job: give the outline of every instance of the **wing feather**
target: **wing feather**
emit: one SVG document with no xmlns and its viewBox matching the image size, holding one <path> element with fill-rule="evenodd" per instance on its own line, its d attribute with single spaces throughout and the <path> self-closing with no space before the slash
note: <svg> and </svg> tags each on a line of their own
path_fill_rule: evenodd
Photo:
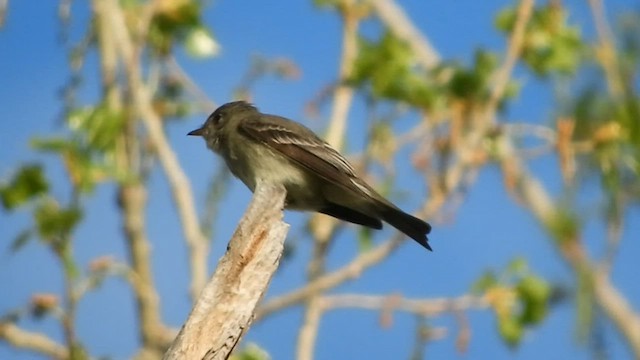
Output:
<svg viewBox="0 0 640 360">
<path fill-rule="evenodd" d="M 361 185 L 354 169 L 344 157 L 323 140 L 318 137 L 309 129 L 288 119 L 271 115 L 262 115 L 262 116 L 246 120 L 239 125 L 239 130 L 253 140 L 263 143 L 292 161 L 307 169 L 316 175 L 324 179 L 356 193 L 364 193 L 371 197 L 370 191 L 363 191 L 363 187 L 368 188 L 366 184 Z"/>
</svg>

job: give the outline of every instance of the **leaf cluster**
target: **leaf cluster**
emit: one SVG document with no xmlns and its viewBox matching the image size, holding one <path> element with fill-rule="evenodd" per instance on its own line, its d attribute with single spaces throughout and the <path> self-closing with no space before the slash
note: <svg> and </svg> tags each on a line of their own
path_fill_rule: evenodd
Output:
<svg viewBox="0 0 640 360">
<path fill-rule="evenodd" d="M 493 309 L 496 316 L 498 331 L 504 342 L 511 347 L 517 347 L 521 341 L 526 330 L 531 328 L 541 323 L 547 315 L 553 299 L 553 288 L 547 281 L 531 272 L 528 267 L 525 259 L 519 258 L 514 260 L 501 272 L 488 271 L 479 278 L 473 286 L 473 292 L 483 294 Z"/>
</svg>

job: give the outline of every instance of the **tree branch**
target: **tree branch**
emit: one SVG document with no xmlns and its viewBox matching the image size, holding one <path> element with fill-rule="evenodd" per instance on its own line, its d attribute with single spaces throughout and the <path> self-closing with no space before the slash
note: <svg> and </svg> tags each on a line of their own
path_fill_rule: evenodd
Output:
<svg viewBox="0 0 640 360">
<path fill-rule="evenodd" d="M 425 316 L 436 316 L 448 312 L 454 312 L 471 309 L 484 309 L 489 306 L 488 302 L 482 297 L 467 295 L 454 298 L 412 299 L 404 298 L 398 295 L 385 295 L 341 294 L 339 295 L 327 295 L 322 297 L 322 305 L 324 310 L 350 308 L 372 310 L 392 311 L 393 310 L 402 311 Z"/>
<path fill-rule="evenodd" d="M 111 0 L 106 2 L 110 6 L 105 6 L 112 21 L 112 30 L 125 65 L 126 72 L 137 114 L 141 117 L 168 180 L 172 195 L 177 208 L 186 242 L 189 249 L 192 281 L 190 292 L 192 299 L 195 300 L 206 282 L 207 272 L 207 265 L 206 260 L 209 253 L 209 243 L 202 233 L 199 224 L 190 183 L 181 166 L 165 135 L 160 116 L 153 109 L 151 95 L 143 80 L 141 72 L 140 55 L 136 49 L 130 33 L 126 31 L 127 27 L 122 10 L 116 1 Z"/>
<path fill-rule="evenodd" d="M 385 25 L 399 38 L 408 43 L 420 64 L 427 69 L 431 69 L 438 65 L 441 60 L 439 55 L 430 43 L 414 25 L 404 12 L 401 7 L 397 6 L 393 0 L 369 0 L 369 3 L 373 8 L 376 14 Z"/>
<path fill-rule="evenodd" d="M 220 261 L 213 276 L 203 290 L 185 324 L 169 349 L 165 354 L 164 359 L 227 359 L 252 322 L 256 305 L 266 291 L 269 283 L 278 266 L 288 228 L 287 224 L 282 221 L 282 211 L 286 191 L 281 187 L 271 186 L 259 181 L 250 205 L 229 243 L 227 251 Z"/>
<path fill-rule="evenodd" d="M 357 12 L 354 0 L 344 0 L 339 7 L 343 22 L 342 41 L 342 49 L 338 79 L 338 84 L 334 92 L 332 112 L 327 131 L 326 141 L 337 149 L 341 148 L 343 143 L 349 111 L 353 99 L 354 89 L 344 82 L 352 75 L 358 50 L 357 41 L 358 28 L 361 15 Z M 337 221 L 323 214 L 315 214 L 311 217 L 309 229 L 314 238 L 313 254 L 308 266 L 308 282 L 312 282 L 325 272 L 325 263 L 328 250 L 336 232 Z M 312 360 L 319 324 L 322 313 L 317 302 L 320 293 L 316 293 L 308 297 L 302 325 L 298 334 L 297 345 L 297 360 Z"/>
<path fill-rule="evenodd" d="M 51 358 L 65 360 L 69 358 L 69 352 L 67 348 L 44 335 L 23 330 L 14 324 L 9 322 L 0 322 L 0 338 L 5 339 L 10 344 L 15 347 L 33 351 L 43 354 Z"/>
<path fill-rule="evenodd" d="M 301 288 L 294 290 L 287 294 L 280 296 L 269 301 L 259 308 L 256 317 L 260 319 L 276 311 L 301 302 L 314 294 L 334 287 L 350 279 L 357 278 L 363 271 L 385 259 L 388 255 L 402 243 L 403 234 L 397 234 L 392 240 L 387 241 L 371 250 L 360 254 L 353 261 L 339 269 L 320 277 Z"/>
<path fill-rule="evenodd" d="M 517 10 L 515 24 L 508 43 L 506 54 L 504 61 L 493 77 L 493 86 L 491 90 L 490 98 L 487 105 L 489 116 L 492 118 L 496 108 L 505 91 L 513 70 L 522 51 L 526 29 L 533 11 L 534 0 L 522 0 L 519 5 Z"/>
<path fill-rule="evenodd" d="M 599 269 L 593 265 L 581 243 L 575 239 L 564 239 L 556 242 L 559 254 L 573 269 L 578 274 L 589 274 L 592 287 L 596 302 L 613 323 L 629 345 L 635 357 L 640 359 L 640 316 L 631 307 L 623 296 L 611 283 L 606 271 Z M 529 209 L 534 217 L 545 226 L 552 223 L 557 213 L 551 197 L 542 184 L 528 173 L 523 163 L 515 154 L 515 147 L 508 138 L 502 137 L 498 144 L 499 154 L 507 188 Z"/>
</svg>

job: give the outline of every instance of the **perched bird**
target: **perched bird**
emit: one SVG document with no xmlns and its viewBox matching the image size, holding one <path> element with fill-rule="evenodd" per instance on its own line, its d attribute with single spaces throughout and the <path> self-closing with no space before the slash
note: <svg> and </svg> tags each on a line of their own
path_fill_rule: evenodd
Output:
<svg viewBox="0 0 640 360">
<path fill-rule="evenodd" d="M 216 109 L 199 129 L 192 131 L 187 135 L 203 137 L 208 147 L 224 159 L 231 172 L 254 192 L 258 178 L 268 182 L 283 185 L 286 190 L 286 209 L 317 211 L 345 221 L 380 230 L 384 220 L 431 251 L 427 236 L 432 227 L 424 221 L 404 212 L 380 195 L 355 173 L 354 169 L 342 155 L 304 126 L 283 117 L 259 113 L 257 108 L 243 100 L 225 104 Z"/>
</svg>

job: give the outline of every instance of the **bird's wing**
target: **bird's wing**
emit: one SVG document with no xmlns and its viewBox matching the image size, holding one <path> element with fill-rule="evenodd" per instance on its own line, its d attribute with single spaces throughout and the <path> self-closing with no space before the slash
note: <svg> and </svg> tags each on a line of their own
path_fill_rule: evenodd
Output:
<svg viewBox="0 0 640 360">
<path fill-rule="evenodd" d="M 318 137 L 309 129 L 299 124 L 287 119 L 270 115 L 260 115 L 260 117 L 248 119 L 239 124 L 239 130 L 245 135 L 254 140 L 264 144 L 318 176 L 342 187 L 358 193 L 364 193 L 370 197 L 377 198 L 370 188 L 358 178 L 353 168 L 344 157 L 327 143 Z"/>
</svg>

